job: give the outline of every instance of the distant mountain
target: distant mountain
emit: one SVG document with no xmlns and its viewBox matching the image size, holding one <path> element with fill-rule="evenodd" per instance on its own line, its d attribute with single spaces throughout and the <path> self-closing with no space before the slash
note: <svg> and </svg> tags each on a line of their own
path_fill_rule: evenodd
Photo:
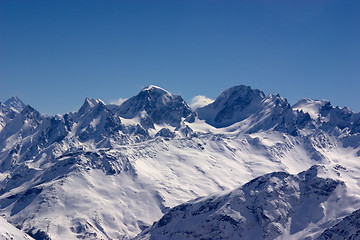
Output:
<svg viewBox="0 0 360 240">
<path fill-rule="evenodd" d="M 360 154 L 359 114 L 348 109 L 335 107 L 325 100 L 302 100 L 291 108 L 287 100 L 278 95 L 269 95 L 247 86 L 240 85 L 226 90 L 212 103 L 193 111 L 182 98 L 156 86 L 147 87 L 120 105 L 107 104 L 99 99 L 85 99 L 79 111 L 55 116 L 45 116 L 29 105 L 20 104 L 16 98 L 0 104 L 0 213 L 7 221 L 36 239 L 131 239 L 164 217 L 176 212 L 180 206 L 186 206 L 186 211 L 194 211 L 204 205 L 201 215 L 189 216 L 194 226 L 215 226 L 215 230 L 203 230 L 214 233 L 226 226 L 225 236 L 239 233 L 231 227 L 232 217 L 240 227 L 249 221 L 255 225 L 245 226 L 268 238 L 273 237 L 298 239 L 318 237 L 323 231 L 330 228 L 352 212 L 360 208 L 360 183 L 356 180 L 360 174 L 358 165 Z M 245 206 L 259 206 L 252 211 L 231 205 L 222 208 L 226 216 L 221 220 L 219 207 L 209 211 L 205 202 L 223 204 L 222 201 L 239 202 L 241 190 L 244 194 Z M 301 206 L 308 225 L 303 229 L 291 221 L 300 211 Z M 297 173 L 310 169 L 307 173 L 317 172 L 313 179 L 320 188 L 315 187 Z M 311 188 L 315 193 L 308 196 L 314 204 L 307 204 L 303 196 Z M 252 236 L 250 231 L 244 230 L 245 236 Z M 196 222 L 204 218 L 211 222 Z M 160 226 L 155 224 L 151 229 L 155 230 Z M 173 230 L 164 225 L 169 233 Z M 275 189 L 270 194 L 266 189 Z M 278 204 L 277 209 L 269 207 Z M 255 178 L 253 182 L 243 185 Z"/>
</svg>

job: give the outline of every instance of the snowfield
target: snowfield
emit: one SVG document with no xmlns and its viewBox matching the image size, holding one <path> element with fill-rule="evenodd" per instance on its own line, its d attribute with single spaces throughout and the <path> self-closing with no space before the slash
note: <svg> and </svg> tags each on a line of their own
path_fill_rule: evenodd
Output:
<svg viewBox="0 0 360 240">
<path fill-rule="evenodd" d="M 15 229 L 38 239 L 202 239 L 314 239 L 329 236 L 328 232 L 340 227 L 346 228 L 346 224 L 335 225 L 360 208 L 360 165 L 360 114 L 345 108 L 333 107 L 329 102 L 304 99 L 292 107 L 286 100 L 277 95 L 266 96 L 263 92 L 244 86 L 237 86 L 224 91 L 214 102 L 193 111 L 182 98 L 156 86 L 149 86 L 120 105 L 108 105 L 100 100 L 86 99 L 78 112 L 52 116 L 44 116 L 31 107 L 24 104 L 16 97 L 0 104 L 0 213 Z M 0 234 L 5 234 L 11 230 L 1 228 Z M 349 236 L 356 231 L 356 225 L 352 226 Z"/>
</svg>

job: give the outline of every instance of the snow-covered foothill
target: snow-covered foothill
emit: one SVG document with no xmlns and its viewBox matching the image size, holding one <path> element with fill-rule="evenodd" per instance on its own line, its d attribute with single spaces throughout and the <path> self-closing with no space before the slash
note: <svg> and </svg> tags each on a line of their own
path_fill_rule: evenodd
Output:
<svg viewBox="0 0 360 240">
<path fill-rule="evenodd" d="M 311 239 L 319 234 L 324 227 L 331 225 L 333 221 L 342 217 L 353 207 L 347 205 L 351 198 L 348 193 L 344 182 L 326 177 L 335 174 L 334 169 L 328 169 L 324 166 L 314 165 L 308 170 L 295 175 L 284 172 L 276 172 L 261 176 L 252 180 L 241 187 L 221 194 L 214 194 L 210 196 L 193 200 L 175 207 L 170 210 L 157 222 L 150 228 L 142 232 L 136 239 L 151 239 L 155 240 L 176 239 L 274 239 Z M 357 201 L 357 208 L 360 202 Z"/>
</svg>

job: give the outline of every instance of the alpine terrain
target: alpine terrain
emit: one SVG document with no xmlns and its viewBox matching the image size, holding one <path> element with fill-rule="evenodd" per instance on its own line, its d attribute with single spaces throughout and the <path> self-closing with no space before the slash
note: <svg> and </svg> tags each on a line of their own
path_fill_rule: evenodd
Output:
<svg viewBox="0 0 360 240">
<path fill-rule="evenodd" d="M 0 239 L 231 239 L 358 239 L 360 235 L 360 114 L 346 108 L 336 107 L 326 100 L 301 99 L 292 107 L 286 99 L 278 95 L 265 95 L 262 91 L 241 85 L 226 90 L 219 95 L 214 102 L 194 110 L 181 97 L 156 86 L 149 86 L 119 105 L 106 104 L 100 99 L 86 99 L 78 111 L 54 116 L 46 116 L 14 96 L 0 105 Z"/>
</svg>

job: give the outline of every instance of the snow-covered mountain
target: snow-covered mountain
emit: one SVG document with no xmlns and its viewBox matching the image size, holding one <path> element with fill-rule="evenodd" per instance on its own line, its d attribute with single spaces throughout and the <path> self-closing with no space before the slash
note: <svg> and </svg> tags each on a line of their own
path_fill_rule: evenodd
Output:
<svg viewBox="0 0 360 240">
<path fill-rule="evenodd" d="M 235 194 L 245 187 L 257 187 L 245 183 L 265 174 L 262 178 L 267 179 L 274 171 L 280 187 L 288 177 L 297 186 L 306 186 L 305 182 L 298 173 L 310 169 L 327 169 L 327 178 L 343 191 L 340 197 L 341 208 L 316 222 L 312 222 L 296 235 L 283 224 L 277 237 L 286 239 L 287 234 L 299 239 L 303 236 L 317 237 L 348 214 L 360 208 L 360 183 L 356 180 L 360 174 L 358 164 L 360 153 L 359 113 L 354 113 L 350 109 L 334 107 L 328 102 L 315 103 L 308 100 L 291 107 L 287 100 L 277 95 L 268 95 L 246 86 L 237 86 L 224 91 L 214 102 L 193 112 L 182 98 L 156 86 L 148 86 L 120 105 L 109 105 L 100 100 L 86 99 L 78 112 L 52 116 L 44 116 L 30 106 L 16 107 L 1 103 L 0 156 L 0 212 L 8 222 L 37 239 L 128 239 L 136 237 L 142 230 L 149 231 L 148 227 L 189 200 L 200 206 L 205 199 L 224 198 L 224 192 Z M 289 203 L 283 211 L 292 215 L 301 204 L 301 196 L 296 201 Z M 279 190 L 270 201 L 286 202 Z M 319 204 L 324 211 L 331 211 L 332 207 L 325 200 Z M 299 189 L 287 197 L 301 195 L 304 189 Z M 247 207 L 256 201 L 250 195 Z M 266 194 L 258 189 L 259 196 L 266 198 Z M 213 213 L 204 211 L 204 216 Z M 315 179 L 325 179 L 322 175 Z M 274 184 L 270 178 L 268 185 Z"/>
<path fill-rule="evenodd" d="M 344 216 L 347 210 L 343 208 L 349 200 L 347 194 L 346 186 L 343 181 L 327 178 L 334 173 L 334 169 L 327 169 L 323 166 L 315 165 L 308 170 L 295 175 L 284 172 L 275 172 L 256 178 L 239 188 L 220 194 L 216 194 L 188 202 L 171 209 L 156 223 L 136 238 L 139 239 L 224 239 L 273 239 L 281 237 L 283 239 L 310 239 L 320 230 L 319 226 L 330 226 L 334 220 Z"/>
</svg>

